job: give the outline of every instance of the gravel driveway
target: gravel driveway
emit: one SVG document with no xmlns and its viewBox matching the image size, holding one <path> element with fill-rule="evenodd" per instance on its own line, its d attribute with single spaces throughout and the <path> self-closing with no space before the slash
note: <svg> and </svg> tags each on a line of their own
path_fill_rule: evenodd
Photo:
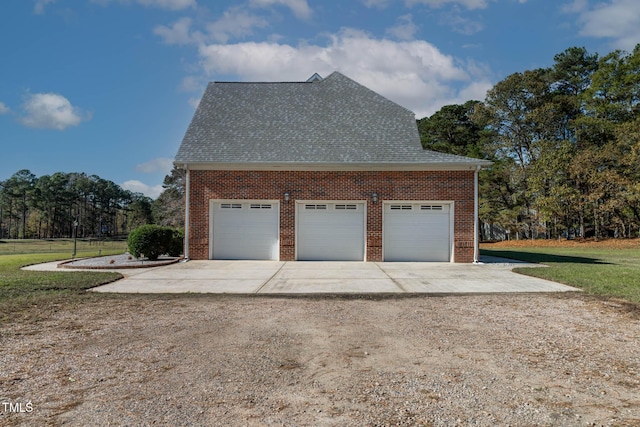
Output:
<svg viewBox="0 0 640 427">
<path fill-rule="evenodd" d="M 0 403 L 0 425 L 114 425 L 371 426 L 402 425 L 433 426 L 501 425 L 640 426 L 640 322 L 637 314 L 621 303 L 600 301 L 583 295 L 488 295 L 367 299 L 345 298 L 295 298 L 220 296 L 117 296 L 55 312 L 39 322 L 4 325 L 0 333 L 0 402 L 32 404 L 32 412 L 8 413 Z"/>
</svg>

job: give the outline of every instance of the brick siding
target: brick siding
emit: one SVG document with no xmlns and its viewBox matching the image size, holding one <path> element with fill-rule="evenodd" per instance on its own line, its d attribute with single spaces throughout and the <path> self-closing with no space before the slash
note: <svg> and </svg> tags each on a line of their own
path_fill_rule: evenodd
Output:
<svg viewBox="0 0 640 427">
<path fill-rule="evenodd" d="M 272 171 L 238 171 L 192 170 L 190 174 L 190 217 L 189 254 L 191 259 L 209 259 L 209 201 L 213 199 L 280 199 L 280 260 L 295 260 L 295 200 L 367 200 L 366 260 L 371 261 L 382 261 L 382 202 L 386 200 L 449 200 L 454 201 L 454 262 L 473 262 L 474 218 L 474 171 Z M 371 202 L 373 192 L 378 193 L 378 203 Z M 289 203 L 284 201 L 284 192 L 291 194 Z"/>
</svg>

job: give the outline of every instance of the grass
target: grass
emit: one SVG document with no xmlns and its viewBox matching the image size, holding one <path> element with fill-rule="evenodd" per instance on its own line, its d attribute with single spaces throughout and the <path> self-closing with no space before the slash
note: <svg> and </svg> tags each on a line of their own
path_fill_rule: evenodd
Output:
<svg viewBox="0 0 640 427">
<path fill-rule="evenodd" d="M 73 239 L 2 239 L 0 242 L 0 255 L 27 254 L 47 253 L 54 254 L 64 254 L 63 257 L 70 258 L 73 252 Z M 85 239 L 77 239 L 76 246 L 77 253 L 91 254 L 96 255 L 101 252 L 118 253 L 124 253 L 127 248 L 127 242 L 123 240 L 107 240 Z"/>
<path fill-rule="evenodd" d="M 121 277 L 119 273 L 109 272 L 86 272 L 80 271 L 66 272 L 49 272 L 27 271 L 19 270 L 23 266 L 45 262 L 68 259 L 72 251 L 73 241 L 68 242 L 55 242 L 56 245 L 62 246 L 64 250 L 60 252 L 4 255 L 0 256 L 0 323 L 14 320 L 19 317 L 30 317 L 33 321 L 44 317 L 63 306 L 67 307 L 76 305 L 85 301 L 101 298 L 99 294 L 85 292 L 90 288 L 113 281 Z M 85 249 L 78 251 L 78 257 L 118 254 L 124 252 L 122 247 L 109 249 L 99 246 L 89 251 Z M 26 243 L 23 248 L 29 245 L 40 245 L 36 242 Z"/>
<path fill-rule="evenodd" d="M 580 288 L 590 294 L 610 298 L 620 298 L 640 305 L 640 249 L 628 249 L 593 247 L 526 247 L 490 249 L 485 247 L 481 250 L 481 254 L 508 258 L 548 265 L 548 268 L 515 268 L 516 272 L 557 282 Z"/>
</svg>

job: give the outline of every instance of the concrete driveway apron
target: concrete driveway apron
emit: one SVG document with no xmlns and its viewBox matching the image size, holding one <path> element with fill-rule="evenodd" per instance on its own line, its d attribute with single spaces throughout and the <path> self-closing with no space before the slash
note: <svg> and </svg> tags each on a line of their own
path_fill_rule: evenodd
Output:
<svg viewBox="0 0 640 427">
<path fill-rule="evenodd" d="M 447 294 L 537 292 L 556 292 L 577 291 L 578 289 L 553 282 L 517 274 L 510 270 L 517 265 L 529 265 L 491 258 L 488 263 L 474 264 L 427 263 L 324 262 L 240 261 L 192 261 L 148 269 L 134 274 L 122 270 L 126 278 L 92 289 L 99 292 L 138 293 L 188 293 L 253 294 L 390 294 L 394 293 Z"/>
</svg>

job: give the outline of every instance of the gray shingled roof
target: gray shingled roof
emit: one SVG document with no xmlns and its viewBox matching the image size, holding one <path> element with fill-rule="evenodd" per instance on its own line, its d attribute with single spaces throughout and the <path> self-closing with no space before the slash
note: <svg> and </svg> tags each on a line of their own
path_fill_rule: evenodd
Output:
<svg viewBox="0 0 640 427">
<path fill-rule="evenodd" d="M 452 163 L 485 164 L 480 160 L 423 150 L 421 146 L 414 113 L 398 105 L 335 71 L 322 81 L 286 83 L 209 83 L 184 137 L 175 159 L 175 164 L 214 163 L 293 163 L 297 164 L 384 163 Z"/>
</svg>

